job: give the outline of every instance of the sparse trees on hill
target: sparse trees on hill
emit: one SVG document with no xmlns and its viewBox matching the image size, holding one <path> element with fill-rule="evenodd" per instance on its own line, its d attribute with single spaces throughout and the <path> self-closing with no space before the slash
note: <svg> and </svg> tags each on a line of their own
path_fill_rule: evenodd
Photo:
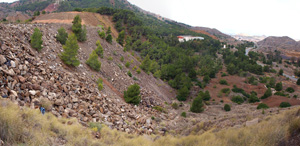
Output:
<svg viewBox="0 0 300 146">
<path fill-rule="evenodd" d="M 77 15 L 73 18 L 75 19 L 71 22 L 73 23 L 72 28 L 73 33 L 75 34 L 79 42 L 80 40 L 81 42 L 86 40 L 86 27 L 85 25 L 83 30 L 82 27 L 81 21 L 82 21 L 79 15 Z"/>
<path fill-rule="evenodd" d="M 87 64 L 93 69 L 97 71 L 100 71 L 101 66 L 101 62 L 98 60 L 98 56 L 95 49 L 90 55 L 88 60 L 86 61 L 86 65 Z"/>
<path fill-rule="evenodd" d="M 134 84 L 130 86 L 129 86 L 127 90 L 128 91 L 124 91 L 124 98 L 127 103 L 131 103 L 132 104 L 137 105 L 139 104 L 141 100 L 140 91 L 140 86 L 138 84 Z"/>
<path fill-rule="evenodd" d="M 63 46 L 63 50 L 64 50 L 60 55 L 60 57 L 62 60 L 66 65 L 75 66 L 75 67 L 79 65 L 80 63 L 80 62 L 77 58 L 78 51 L 79 47 L 77 41 L 77 37 L 76 39 L 75 33 L 74 35 L 73 33 L 69 35 L 67 41 L 66 40 L 66 45 Z"/>
<path fill-rule="evenodd" d="M 200 96 L 199 94 L 193 101 L 192 105 L 190 109 L 190 111 L 191 111 L 195 113 L 199 113 L 203 111 L 204 109 L 203 110 L 203 105 L 204 105 L 201 97 Z"/>
<path fill-rule="evenodd" d="M 42 34 L 38 28 L 36 28 L 35 27 L 34 32 L 31 37 L 31 41 L 30 43 L 32 47 L 33 48 L 37 50 L 37 51 L 41 51 L 42 47 L 42 42 L 43 44 L 42 38 Z"/>
<path fill-rule="evenodd" d="M 67 40 L 68 34 L 64 28 L 62 26 L 59 30 L 58 28 L 58 35 L 56 37 L 57 41 L 59 41 L 62 45 L 66 45 L 65 44 Z"/>
</svg>

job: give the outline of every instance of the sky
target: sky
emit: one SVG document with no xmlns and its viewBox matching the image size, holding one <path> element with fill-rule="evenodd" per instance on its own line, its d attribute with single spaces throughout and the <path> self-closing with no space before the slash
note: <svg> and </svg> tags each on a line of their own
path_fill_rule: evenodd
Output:
<svg viewBox="0 0 300 146">
<path fill-rule="evenodd" d="M 16 0 L 0 0 L 0 2 L 7 2 L 12 3 L 10 2 L 18 1 Z"/>
<path fill-rule="evenodd" d="M 287 36 L 300 41 L 300 21 L 299 17 L 300 11 L 300 0 L 127 0 L 131 3 L 143 9 L 171 19 L 180 22 L 193 26 L 200 26 L 204 27 L 215 28 L 225 33 L 230 34 L 262 35 L 271 36 Z"/>
</svg>

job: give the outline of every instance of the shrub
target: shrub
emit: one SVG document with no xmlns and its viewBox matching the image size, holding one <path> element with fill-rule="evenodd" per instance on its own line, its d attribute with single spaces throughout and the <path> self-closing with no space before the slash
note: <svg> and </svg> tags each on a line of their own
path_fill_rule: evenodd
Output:
<svg viewBox="0 0 300 146">
<path fill-rule="evenodd" d="M 98 35 L 99 35 L 101 39 L 105 39 L 106 35 L 105 37 L 105 32 L 103 31 L 98 30 Z"/>
<path fill-rule="evenodd" d="M 109 61 L 112 61 L 113 59 L 110 55 L 108 58 Z"/>
<path fill-rule="evenodd" d="M 111 44 L 112 42 L 112 35 L 110 34 L 108 34 L 106 38 L 106 41 Z"/>
<path fill-rule="evenodd" d="M 220 90 L 222 91 L 220 92 L 227 94 L 225 95 L 229 95 L 230 91 L 230 89 L 228 88 L 224 88 Z"/>
<path fill-rule="evenodd" d="M 101 62 L 98 60 L 98 56 L 95 50 L 90 54 L 88 61 L 87 59 L 86 64 L 88 65 L 93 69 L 97 71 L 100 71 L 101 66 Z"/>
<path fill-rule="evenodd" d="M 185 85 L 184 87 L 178 90 L 177 100 L 178 99 L 180 101 L 186 101 L 188 94 L 189 96 L 189 91 L 187 87 Z"/>
<path fill-rule="evenodd" d="M 141 100 L 140 93 L 140 86 L 138 84 L 134 84 L 130 86 L 129 86 L 127 90 L 128 91 L 124 91 L 124 98 L 126 102 L 132 104 L 137 105 L 139 104 Z"/>
<path fill-rule="evenodd" d="M 139 68 L 135 71 L 139 74 L 141 73 L 141 69 Z"/>
<path fill-rule="evenodd" d="M 66 42 L 68 37 L 68 33 L 66 31 L 62 26 L 59 30 L 58 28 L 58 35 L 56 37 L 57 42 L 58 41 L 63 45 L 65 45 Z"/>
<path fill-rule="evenodd" d="M 93 129 L 93 131 L 98 132 L 96 131 L 101 132 L 99 131 L 103 128 L 102 127 L 101 123 L 95 122 L 90 122 L 89 124 L 89 128 Z"/>
<path fill-rule="evenodd" d="M 153 76 L 156 78 L 160 78 L 161 76 L 161 71 L 159 70 L 157 70 L 154 74 Z"/>
<path fill-rule="evenodd" d="M 276 92 L 277 91 L 281 91 L 282 89 L 282 83 L 280 82 L 281 83 L 277 83 L 275 87 Z"/>
<path fill-rule="evenodd" d="M 205 83 L 209 83 L 210 79 L 211 78 L 207 75 L 205 76 L 204 76 L 203 80 Z"/>
<path fill-rule="evenodd" d="M 124 62 L 124 58 L 123 55 L 120 59 L 121 62 Z"/>
<path fill-rule="evenodd" d="M 166 109 L 162 108 L 164 107 L 158 106 L 154 106 L 153 109 L 157 110 L 157 111 L 166 113 Z"/>
<path fill-rule="evenodd" d="M 132 73 L 129 71 L 127 72 L 128 76 L 132 77 Z"/>
<path fill-rule="evenodd" d="M 222 73 L 221 77 L 224 77 L 228 75 L 226 73 Z"/>
<path fill-rule="evenodd" d="M 125 65 L 127 68 L 130 67 L 130 62 L 127 61 Z"/>
<path fill-rule="evenodd" d="M 137 66 L 134 66 L 132 69 L 133 71 L 137 69 Z"/>
<path fill-rule="evenodd" d="M 231 110 L 231 108 L 229 104 L 225 104 L 224 106 L 224 110 L 227 112 Z"/>
<path fill-rule="evenodd" d="M 279 107 L 282 108 L 290 107 L 292 105 L 288 102 L 282 102 Z"/>
<path fill-rule="evenodd" d="M 264 104 L 265 103 L 260 103 L 257 107 L 257 109 L 268 109 L 269 108 L 268 105 Z"/>
<path fill-rule="evenodd" d="M 30 43 L 32 48 L 36 49 L 37 51 L 41 51 L 42 47 L 42 42 L 43 44 L 42 38 L 42 34 L 38 28 L 36 28 L 35 27 L 34 32 L 31 37 L 31 41 Z"/>
<path fill-rule="evenodd" d="M 297 85 L 300 85 L 300 77 L 297 81 Z"/>
<path fill-rule="evenodd" d="M 98 89 L 100 92 L 103 88 L 103 80 L 100 78 L 99 78 L 96 83 L 97 83 Z"/>
<path fill-rule="evenodd" d="M 239 104 L 243 103 L 244 101 L 244 99 L 240 96 L 234 96 L 234 98 L 233 96 L 231 100 L 236 103 Z"/>
<path fill-rule="evenodd" d="M 77 58 L 76 55 L 77 57 L 79 47 L 77 43 L 77 40 L 75 34 L 73 34 L 73 33 L 69 35 L 67 41 L 66 40 L 66 45 L 63 46 L 63 50 L 64 50 L 60 55 L 61 60 L 67 65 L 76 66 L 77 66 L 81 63 L 80 62 Z"/>
<path fill-rule="evenodd" d="M 267 89 L 267 90 L 261 98 L 261 99 L 265 99 L 271 96 L 272 96 L 272 92 L 270 88 Z"/>
<path fill-rule="evenodd" d="M 283 96 L 287 96 L 289 94 L 283 94 L 285 93 L 279 91 L 277 92 L 273 95 Z"/>
<path fill-rule="evenodd" d="M 200 95 L 198 95 L 193 101 L 191 108 L 190 106 L 190 111 L 194 112 L 195 113 L 199 113 L 203 111 L 204 109 L 203 108 L 203 104 L 202 99 Z"/>
<path fill-rule="evenodd" d="M 186 112 L 182 112 L 181 115 L 182 117 L 186 118 Z"/>
<path fill-rule="evenodd" d="M 224 79 L 222 79 L 218 82 L 222 85 L 228 85 L 227 81 Z"/>
<path fill-rule="evenodd" d="M 259 102 L 260 101 L 256 95 L 255 94 L 251 94 L 251 96 L 250 96 L 248 101 L 250 102 L 248 103 L 252 103 Z"/>
<path fill-rule="evenodd" d="M 281 75 L 282 77 L 283 73 L 283 69 L 280 69 L 278 75 Z"/>
<path fill-rule="evenodd" d="M 286 92 L 293 93 L 295 91 L 292 87 L 288 87 L 286 90 Z"/>
<path fill-rule="evenodd" d="M 173 109 L 178 109 L 179 108 L 179 104 L 178 106 L 177 102 L 173 102 L 175 103 L 171 103 L 173 104 L 171 105 Z"/>
</svg>

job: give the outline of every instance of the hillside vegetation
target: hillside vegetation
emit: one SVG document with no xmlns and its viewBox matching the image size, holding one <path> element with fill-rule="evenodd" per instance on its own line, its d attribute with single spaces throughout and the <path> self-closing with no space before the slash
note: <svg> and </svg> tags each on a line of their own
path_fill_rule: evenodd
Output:
<svg viewBox="0 0 300 146">
<path fill-rule="evenodd" d="M 242 145 L 246 146 L 251 145 L 259 146 L 284 144 L 285 145 L 292 144 L 291 137 L 299 134 L 300 126 L 299 108 L 295 108 L 289 111 L 284 112 L 278 115 L 270 117 L 258 124 L 249 127 L 233 128 L 226 129 L 219 131 L 210 130 L 201 134 L 195 134 L 188 136 L 176 136 L 166 135 L 162 137 L 154 135 L 148 136 L 139 136 L 132 134 L 128 134 L 109 129 L 107 126 L 90 123 L 88 128 L 82 126 L 74 119 L 57 118 L 53 115 L 49 113 L 43 115 L 37 110 L 33 110 L 25 107 L 20 109 L 17 105 L 15 105 L 8 100 L 0 99 L 0 139 L 7 145 L 13 144 L 24 145 L 72 145 L 83 146 L 90 145 L 97 146 L 95 145 L 138 146 L 143 145 L 147 146 L 182 145 L 194 146 L 205 145 L 219 145 L 238 146 Z"/>
</svg>

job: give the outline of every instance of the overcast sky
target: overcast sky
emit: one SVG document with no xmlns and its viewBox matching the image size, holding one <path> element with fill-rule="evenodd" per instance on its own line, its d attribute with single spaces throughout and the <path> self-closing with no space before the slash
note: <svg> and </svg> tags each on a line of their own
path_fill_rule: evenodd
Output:
<svg viewBox="0 0 300 146">
<path fill-rule="evenodd" d="M 0 0 L 0 2 L 9 2 L 10 3 L 11 2 L 18 1 L 16 0 Z"/>
<path fill-rule="evenodd" d="M 155 13 L 168 18 L 194 26 L 201 26 L 219 29 L 219 30 L 228 34 L 239 34 L 241 33 L 249 35 L 285 36 L 291 37 L 294 39 L 300 39 L 300 28 L 299 30 L 300 22 L 300 0 L 127 0 L 131 3 L 151 12 Z"/>
</svg>

